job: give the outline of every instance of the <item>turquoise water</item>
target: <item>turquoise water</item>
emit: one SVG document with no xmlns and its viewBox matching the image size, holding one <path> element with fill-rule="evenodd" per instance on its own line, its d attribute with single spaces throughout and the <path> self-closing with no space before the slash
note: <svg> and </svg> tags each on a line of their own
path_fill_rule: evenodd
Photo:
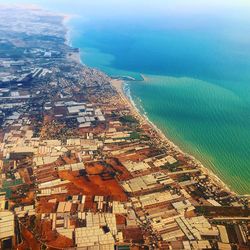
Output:
<svg viewBox="0 0 250 250">
<path fill-rule="evenodd" d="M 194 155 L 204 163 L 204 165 L 209 167 L 229 185 L 235 190 L 241 193 L 249 193 L 249 145 L 250 133 L 249 129 L 250 125 L 249 115 L 249 106 L 245 101 L 232 91 L 211 83 L 191 78 L 180 78 L 157 76 L 150 76 L 146 82 L 136 82 L 130 85 L 131 90 L 137 104 L 143 107 L 150 119 L 155 122 L 162 131 L 175 142 L 188 152 Z"/>
<path fill-rule="evenodd" d="M 72 20 L 72 42 L 74 46 L 81 48 L 82 61 L 90 66 L 99 68 L 110 75 L 129 75 L 140 79 L 140 73 L 146 75 L 146 81 L 129 82 L 130 92 L 136 104 L 144 110 L 148 116 L 165 134 L 186 151 L 194 155 L 210 168 L 234 190 L 242 194 L 250 193 L 250 35 L 250 19 L 242 10 L 243 15 L 238 15 L 233 10 L 225 15 L 207 11 L 206 16 L 183 16 L 178 15 L 157 18 L 153 20 L 138 21 L 137 26 L 130 21 L 105 22 L 93 21 L 89 23 L 82 23 L 78 20 Z"/>
<path fill-rule="evenodd" d="M 98 68 L 113 76 L 124 75 L 132 76 L 139 80 L 141 74 L 146 75 L 146 81 L 139 81 L 127 83 L 134 101 L 163 132 L 186 151 L 194 155 L 210 168 L 234 190 L 242 194 L 250 193 L 250 19 L 250 4 L 243 0 L 236 1 L 228 0 L 178 0 L 174 1 L 166 0 L 118 0 L 108 0 L 78 1 L 56 0 L 45 5 L 54 10 L 77 14 L 68 25 L 71 31 L 71 41 L 74 47 L 80 47 L 82 62 L 90 66 Z"/>
</svg>

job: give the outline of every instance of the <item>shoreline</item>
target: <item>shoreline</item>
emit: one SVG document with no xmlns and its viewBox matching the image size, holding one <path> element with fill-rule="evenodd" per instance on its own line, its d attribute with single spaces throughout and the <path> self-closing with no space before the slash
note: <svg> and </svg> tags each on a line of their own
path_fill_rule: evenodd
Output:
<svg viewBox="0 0 250 250">
<path fill-rule="evenodd" d="M 210 169 L 204 166 L 201 161 L 196 158 L 191 154 L 185 152 L 162 132 L 145 114 L 141 114 L 133 100 L 126 94 L 124 90 L 124 86 L 125 80 L 117 78 L 111 78 L 110 83 L 111 85 L 116 91 L 125 104 L 130 108 L 131 114 L 137 118 L 141 124 L 145 124 L 149 125 L 152 129 L 156 131 L 158 135 L 160 140 L 163 144 L 168 145 L 173 149 L 182 154 L 186 156 L 200 169 L 202 173 L 208 175 L 212 182 L 218 187 L 226 191 L 235 196 L 239 196 L 246 197 L 250 196 L 250 194 L 240 194 L 234 191 L 219 177 Z M 70 16 L 70 18 L 63 18 L 63 25 L 65 26 L 66 30 L 65 36 L 66 40 L 65 42 L 68 46 L 72 47 L 72 43 L 70 43 L 70 30 L 67 24 L 69 20 L 74 17 Z M 78 63 L 82 65 L 87 66 L 81 61 L 80 49 L 78 53 L 79 55 L 79 59 Z M 147 76 L 140 74 L 143 80 L 143 81 L 147 81 Z"/>
<path fill-rule="evenodd" d="M 124 90 L 124 81 L 119 79 L 112 79 L 110 82 L 112 86 L 118 93 L 120 97 L 124 102 L 130 109 L 132 115 L 133 115 L 138 119 L 141 124 L 145 124 L 149 125 L 152 129 L 156 131 L 158 135 L 161 142 L 166 145 L 166 144 L 178 152 L 186 156 L 191 160 L 192 160 L 197 167 L 205 174 L 208 175 L 213 183 L 220 188 L 228 192 L 233 195 L 240 196 L 249 196 L 248 194 L 242 195 L 241 195 L 234 191 L 211 170 L 206 167 L 197 159 L 192 155 L 188 153 L 186 153 L 177 145 L 166 136 L 146 115 L 142 114 L 141 114 L 133 100 L 128 96 L 127 95 Z"/>
<path fill-rule="evenodd" d="M 207 99 L 196 114 L 192 104 L 196 104 L 188 94 L 198 95 L 205 89 L 197 87 L 196 82 L 187 81 L 187 86 L 180 88 L 185 83 L 183 79 L 175 82 L 170 76 L 163 77 L 134 71 L 137 65 L 131 65 L 133 71 L 126 71 L 122 64 L 121 69 L 109 63 L 110 57 L 89 48 L 85 36 L 84 13 L 76 20 L 73 16 L 36 11 L 14 9 L 0 10 L 3 25 L 0 30 L 3 35 L 2 43 L 5 47 L 2 65 L 7 74 L 2 74 L 2 85 L 8 87 L 7 91 L 3 90 L 1 119 L 0 198 L 0 250 L 5 247 L 13 249 L 119 249 L 194 249 L 249 248 L 250 197 L 239 196 L 241 184 L 248 183 L 248 174 L 242 171 L 242 179 L 233 179 L 234 174 L 226 176 L 228 161 L 233 163 L 231 156 L 239 155 L 231 153 L 230 147 L 220 147 L 220 137 L 216 140 L 206 141 L 213 133 L 205 122 L 210 121 L 210 111 L 206 106 L 215 99 L 209 97 L 209 90 Z M 208 142 L 217 151 L 221 161 L 211 157 L 211 152 L 202 143 Z M 248 157 L 242 149 L 242 164 Z M 20 56 L 12 63 L 17 49 Z M 240 174 L 240 163 L 233 173 Z M 158 85 L 171 85 L 159 90 Z M 200 140 L 192 140 L 194 132 Z M 187 122 L 191 129 L 184 130 Z M 228 132 L 225 136 L 231 131 L 228 127 L 223 128 Z M 13 16 L 22 16 L 17 21 Z M 212 108 L 218 106 L 215 100 Z M 88 26 L 92 32 L 94 25 Z M 210 122 L 211 127 L 215 127 L 215 123 Z M 98 47 L 90 41 L 92 47 Z M 118 46 L 116 51 L 123 51 Z M 174 94 L 182 91 L 180 96 Z M 84 26 L 83 33 L 79 33 Z M 20 24 L 17 29 L 16 22 Z M 230 180 L 236 180 L 236 184 Z"/>
</svg>

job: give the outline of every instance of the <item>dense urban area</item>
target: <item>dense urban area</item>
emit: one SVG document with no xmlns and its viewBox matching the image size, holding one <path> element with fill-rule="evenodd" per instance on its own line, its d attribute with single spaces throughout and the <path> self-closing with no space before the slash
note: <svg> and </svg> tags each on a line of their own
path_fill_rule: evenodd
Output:
<svg viewBox="0 0 250 250">
<path fill-rule="evenodd" d="M 216 176 L 212 174 L 193 158 L 181 151 L 161 135 L 159 131 L 134 109 L 129 101 L 115 86 L 118 80 L 111 78 L 99 71 L 80 64 L 79 49 L 70 47 L 67 43 L 67 30 L 64 23 L 66 17 L 49 13 L 38 9 L 11 8 L 1 7 L 0 15 L 0 158 L 0 249 L 84 249 L 89 250 L 122 249 L 220 249 L 224 250 L 249 249 L 250 209 L 248 197 L 240 196 L 230 191 Z"/>
</svg>

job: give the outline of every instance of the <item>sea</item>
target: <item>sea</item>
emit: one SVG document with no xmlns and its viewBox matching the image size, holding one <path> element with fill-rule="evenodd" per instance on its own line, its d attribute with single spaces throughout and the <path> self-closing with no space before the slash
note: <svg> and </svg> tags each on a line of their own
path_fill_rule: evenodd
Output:
<svg viewBox="0 0 250 250">
<path fill-rule="evenodd" d="M 240 0 L 235 1 L 227 0 L 178 0 L 174 1 L 164 0 L 108 0 L 78 1 L 56 0 L 43 5 L 53 10 L 71 14 L 72 18 L 67 22 L 72 46 L 80 48 L 82 62 L 91 67 L 97 68 L 112 76 L 126 76 L 133 77 L 135 81 L 127 81 L 124 86 L 126 92 L 142 112 L 176 144 L 184 151 L 193 155 L 223 180 L 232 190 L 242 194 L 250 194 L 250 14 L 250 1 Z"/>
</svg>

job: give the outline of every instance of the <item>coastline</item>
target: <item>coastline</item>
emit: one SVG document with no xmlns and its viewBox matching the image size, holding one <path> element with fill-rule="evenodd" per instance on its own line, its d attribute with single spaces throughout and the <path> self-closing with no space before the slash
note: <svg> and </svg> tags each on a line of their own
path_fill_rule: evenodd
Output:
<svg viewBox="0 0 250 250">
<path fill-rule="evenodd" d="M 156 131 L 158 135 L 160 140 L 163 144 L 168 145 L 173 149 L 182 154 L 183 154 L 192 160 L 195 165 L 201 170 L 201 172 L 209 176 L 212 182 L 217 186 L 233 195 L 235 195 L 240 196 L 236 192 L 229 188 L 227 184 L 224 182 L 210 169 L 206 167 L 197 159 L 192 155 L 184 152 L 181 148 L 172 141 L 151 121 L 149 119 L 146 115 L 142 114 L 141 114 L 133 100 L 128 96 L 127 95 L 124 90 L 124 81 L 119 79 L 112 79 L 110 82 L 112 86 L 118 93 L 120 97 L 124 102 L 130 109 L 132 115 L 133 115 L 138 119 L 141 124 L 145 124 L 149 125 L 152 129 Z M 245 195 L 240 195 L 243 196 L 250 196 L 247 194 Z M 144 76 L 143 79 L 145 79 Z"/>
<path fill-rule="evenodd" d="M 194 157 L 192 154 L 184 152 L 182 149 L 171 140 L 151 121 L 149 119 L 145 114 L 141 114 L 133 100 L 126 94 L 124 90 L 124 86 L 125 80 L 117 78 L 111 78 L 110 83 L 111 85 L 116 91 L 125 104 L 130 108 L 131 114 L 137 118 L 141 124 L 146 124 L 150 126 L 154 131 L 156 131 L 162 144 L 169 146 L 176 151 L 186 156 L 200 169 L 202 173 L 209 176 L 210 179 L 213 184 L 226 191 L 233 195 L 238 196 L 246 197 L 250 196 L 250 194 L 243 194 L 241 195 L 234 191 L 219 177 L 210 169 L 202 164 L 201 161 Z M 65 16 L 64 14 L 63 24 L 66 29 L 65 37 L 66 41 L 65 42 L 67 45 L 72 47 L 72 42 L 70 42 L 70 30 L 67 24 L 70 19 L 74 17 L 70 16 Z M 79 57 L 78 63 L 83 64 L 81 65 L 87 66 L 81 61 L 80 51 L 78 51 Z M 143 80 L 143 81 L 147 81 L 147 76 L 140 74 Z"/>
<path fill-rule="evenodd" d="M 85 40 L 85 28 L 94 30 L 93 26 L 81 26 L 82 19 L 69 21 L 73 17 L 57 13 L 53 15 L 46 11 L 36 11 L 0 8 L 4 49 L 2 66 L 5 71 L 0 82 L 3 86 L 8 85 L 2 92 L 1 132 L 0 185 L 0 249 L 132 249 L 164 250 L 171 249 L 247 249 L 250 245 L 249 237 L 250 215 L 250 196 L 242 196 L 239 187 L 250 179 L 247 172 L 242 171 L 242 178 L 234 179 L 232 175 L 227 175 L 227 163 L 234 155 L 225 147 L 220 147 L 220 140 L 211 141 L 211 145 L 222 158 L 220 162 L 198 142 L 206 142 L 207 136 L 213 135 L 205 124 L 211 121 L 207 107 L 213 99 L 208 98 L 200 108 L 201 116 L 193 116 L 193 99 L 186 101 L 189 97 L 188 93 L 199 94 L 201 90 L 192 79 L 184 88 L 179 88 L 186 81 L 172 81 L 176 77 L 147 74 L 144 70 L 136 72 L 136 65 L 140 66 L 141 61 L 131 63 L 132 71 L 126 71 L 125 67 L 109 64 L 110 57 L 102 57 L 102 52 L 96 51 L 97 46 L 90 40 Z M 184 123 L 190 123 L 191 129 L 184 132 Z M 200 140 L 196 143 L 191 139 L 194 132 Z M 110 42 L 107 46 L 124 45 L 119 42 Z M 20 53 L 15 63 L 11 63 L 16 54 L 16 49 Z M 239 166 L 234 168 L 237 174 L 241 174 Z M 174 91 L 182 91 L 183 95 L 175 95 Z M 231 180 L 236 180 L 236 185 L 230 186 Z M 182 123 L 172 121 L 179 117 Z M 13 16 L 27 17 L 16 20 Z M 121 55 L 121 59 L 125 60 L 127 55 Z M 156 87 L 169 84 L 162 89 Z M 215 124 L 211 122 L 211 128 L 216 128 Z M 116 52 L 123 52 L 119 46 Z M 157 64 L 150 64 L 150 70 Z M 229 132 L 228 126 L 222 127 Z M 248 156 L 242 158 L 244 163 Z M 18 21 L 21 27 L 15 26 Z M 200 125 L 201 131 L 195 126 Z"/>
</svg>

